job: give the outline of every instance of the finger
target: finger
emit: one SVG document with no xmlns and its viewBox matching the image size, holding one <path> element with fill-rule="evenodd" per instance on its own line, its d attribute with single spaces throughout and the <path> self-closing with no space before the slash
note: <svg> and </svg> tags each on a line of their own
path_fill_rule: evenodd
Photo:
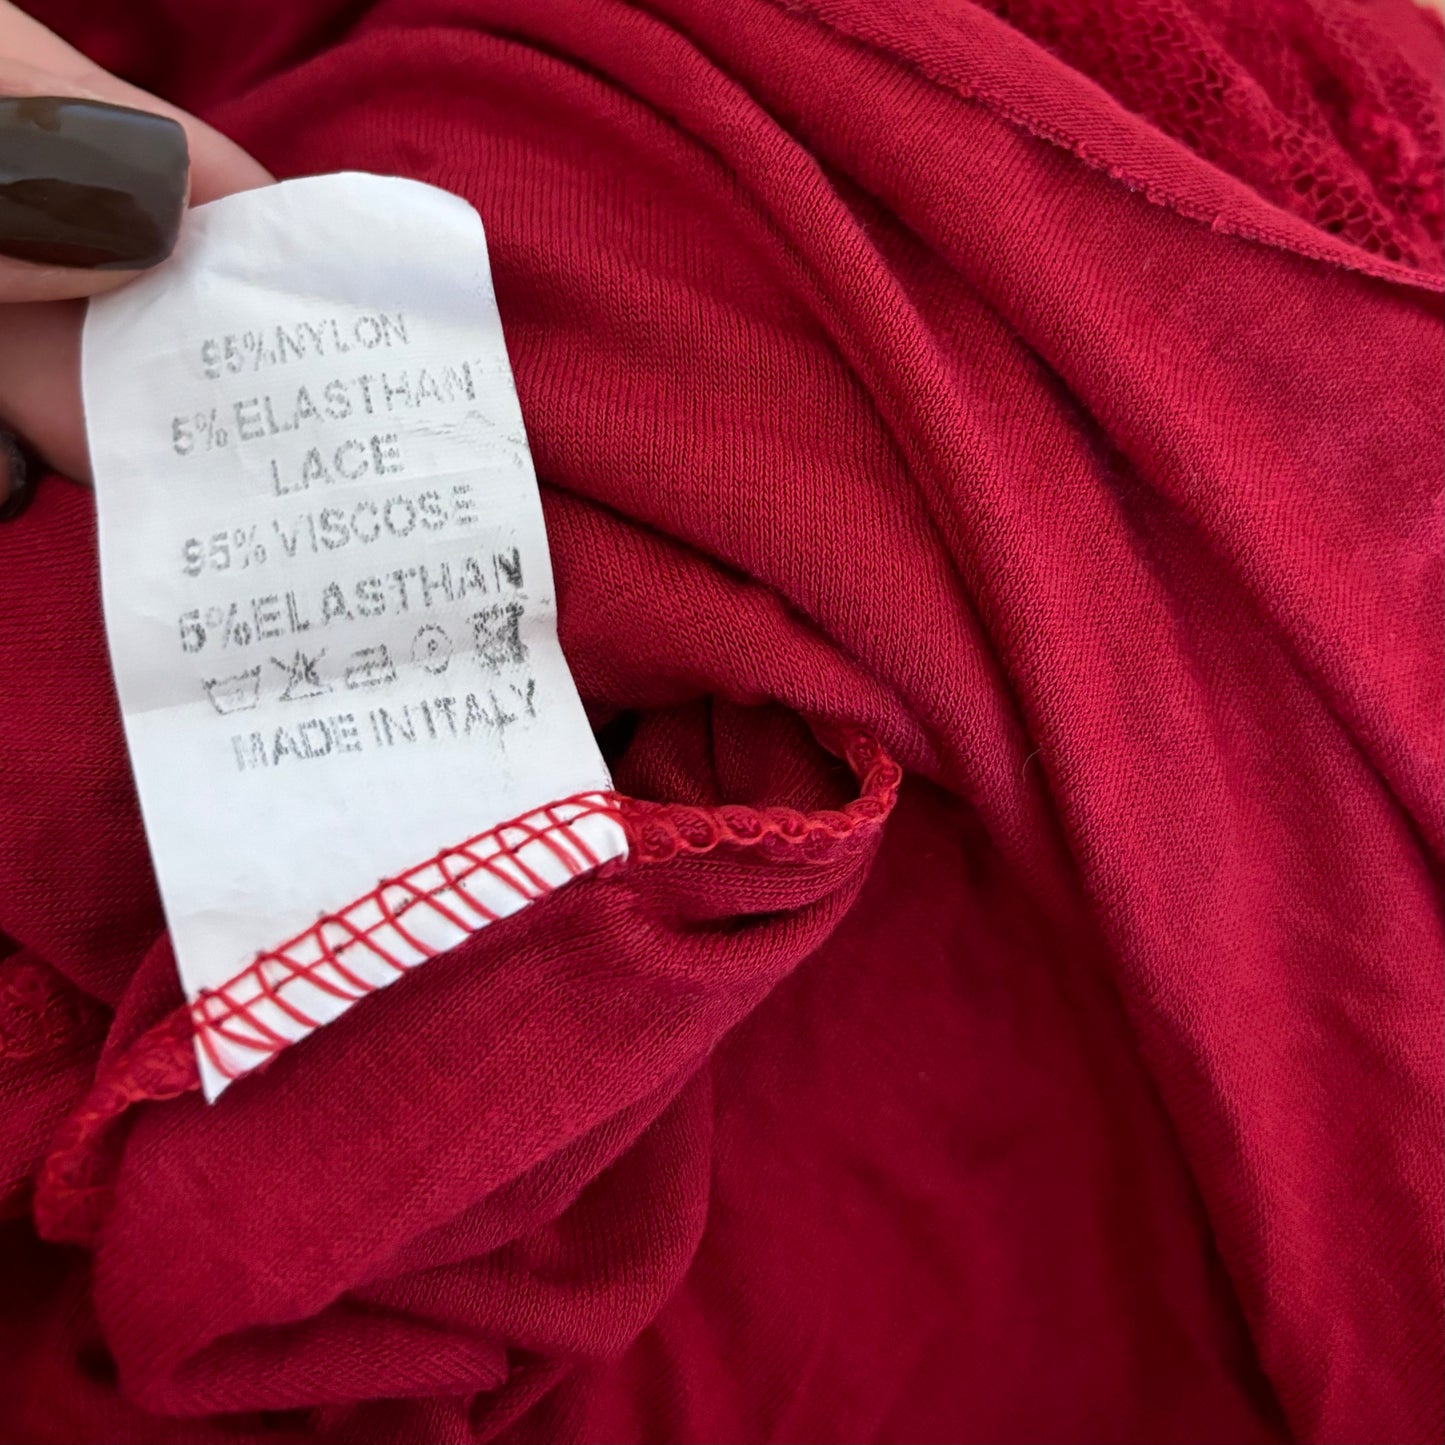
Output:
<svg viewBox="0 0 1445 1445">
<path fill-rule="evenodd" d="M 0 304 L 0 425 L 13 427 L 52 467 L 79 480 L 90 480 L 80 387 L 79 346 L 85 304 L 73 300 L 28 304 Z M 40 90 L 99 98 L 173 118 L 184 129 L 191 160 L 190 201 L 196 204 L 272 182 L 269 173 L 235 144 L 188 114 L 103 72 L 52 33 L 0 0 L 0 94 L 39 94 Z M 0 298 L 84 296 L 124 282 L 128 273 L 48 267 L 25 262 L 0 260 Z"/>
<path fill-rule="evenodd" d="M 88 295 L 122 284 L 128 275 L 163 260 L 173 244 L 187 197 L 188 153 L 190 199 L 195 203 L 270 182 L 269 174 L 238 147 L 195 118 L 103 72 L 45 28 L 0 0 L 0 301 L 37 300 Z"/>
<path fill-rule="evenodd" d="M 179 125 L 168 118 L 87 99 L 52 95 L 0 96 L 0 255 L 0 301 L 70 296 L 102 290 L 165 259 L 174 247 L 186 201 L 188 172 L 185 134 Z"/>
<path fill-rule="evenodd" d="M 0 56 L 16 66 L 27 66 L 65 83 L 65 93 L 82 95 L 166 116 L 178 122 L 186 132 L 191 157 L 191 204 L 200 204 L 219 197 L 270 183 L 274 178 L 239 146 L 187 112 L 104 71 L 54 33 L 16 8 L 9 0 L 0 0 Z"/>
<path fill-rule="evenodd" d="M 49 464 L 64 475 L 79 481 L 91 481 L 80 381 L 80 341 L 85 312 L 84 301 L 55 302 L 0 305 L 0 426 L 15 430 Z"/>
</svg>

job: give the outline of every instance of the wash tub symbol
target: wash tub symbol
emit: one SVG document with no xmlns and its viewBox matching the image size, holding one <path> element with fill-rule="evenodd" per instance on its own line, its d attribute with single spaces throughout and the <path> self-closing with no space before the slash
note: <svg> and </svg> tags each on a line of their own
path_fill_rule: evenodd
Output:
<svg viewBox="0 0 1445 1445">
<path fill-rule="evenodd" d="M 214 679 L 203 679 L 204 688 L 216 712 L 222 716 L 252 709 L 259 703 L 260 665 L 229 677 Z"/>
</svg>

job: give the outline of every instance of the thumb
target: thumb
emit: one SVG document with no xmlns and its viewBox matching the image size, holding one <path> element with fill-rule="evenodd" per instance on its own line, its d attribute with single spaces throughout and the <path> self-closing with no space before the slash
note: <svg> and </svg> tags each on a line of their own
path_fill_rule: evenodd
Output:
<svg viewBox="0 0 1445 1445">
<path fill-rule="evenodd" d="M 231 141 L 187 113 L 99 69 L 52 32 L 0 0 L 0 425 L 17 431 L 50 465 L 81 480 L 89 474 L 79 383 L 79 338 L 84 309 L 80 299 L 112 288 L 168 255 L 186 206 L 270 183 L 269 173 Z M 0 503 L 18 488 L 19 461 L 0 444 Z"/>
<path fill-rule="evenodd" d="M 0 302 L 51 300 L 95 294 L 167 258 L 174 245 L 189 188 L 189 157 L 184 129 L 169 117 L 74 95 L 15 93 L 13 67 L 0 64 Z M 47 77 L 31 75 L 32 83 L 46 84 Z"/>
<path fill-rule="evenodd" d="M 0 0 L 0 302 L 53 300 L 91 295 L 122 283 L 128 275 L 162 261 L 172 248 L 188 198 L 198 201 L 267 183 L 267 172 L 232 143 L 191 116 L 101 70 L 42 25 Z"/>
</svg>

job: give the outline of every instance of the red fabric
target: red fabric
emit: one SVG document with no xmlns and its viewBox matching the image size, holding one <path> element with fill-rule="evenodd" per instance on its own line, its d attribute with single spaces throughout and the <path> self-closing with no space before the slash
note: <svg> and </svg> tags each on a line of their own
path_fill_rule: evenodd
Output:
<svg viewBox="0 0 1445 1445">
<path fill-rule="evenodd" d="M 478 205 L 543 490 L 567 653 L 625 794 L 662 803 L 648 826 L 704 840 L 576 883 L 358 1006 L 208 1108 L 199 1098 L 120 738 L 98 612 L 90 499 L 56 480 L 0 539 L 0 929 L 14 941 L 0 974 L 0 1435 L 9 1440 L 1438 1440 L 1442 1421 L 1442 743 L 1440 26 L 1410 7 L 1320 0 L 965 5 L 962 0 L 650 0 L 379 0 L 369 5 L 136 1 L 101 20 L 85 0 L 32 7 L 99 60 L 205 114 L 282 175 L 355 167 L 422 177 Z M 836 812 L 858 787 L 821 738 L 867 732 L 906 772 L 897 807 L 837 837 L 713 836 L 706 809 L 730 805 Z"/>
</svg>

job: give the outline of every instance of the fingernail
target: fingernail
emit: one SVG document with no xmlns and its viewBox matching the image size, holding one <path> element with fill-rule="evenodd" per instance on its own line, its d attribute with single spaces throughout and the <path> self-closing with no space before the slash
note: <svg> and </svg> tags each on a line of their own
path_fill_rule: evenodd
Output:
<svg viewBox="0 0 1445 1445">
<path fill-rule="evenodd" d="M 188 153 L 184 128 L 167 117 L 86 99 L 30 96 L 0 98 L 0 254 L 41 264 L 90 269 L 142 270 L 166 259 L 174 245 L 187 195 Z"/>
<path fill-rule="evenodd" d="M 28 504 L 32 490 L 30 485 L 27 464 L 15 438 L 11 433 L 0 429 L 0 523 L 8 522 L 21 514 Z"/>
</svg>

